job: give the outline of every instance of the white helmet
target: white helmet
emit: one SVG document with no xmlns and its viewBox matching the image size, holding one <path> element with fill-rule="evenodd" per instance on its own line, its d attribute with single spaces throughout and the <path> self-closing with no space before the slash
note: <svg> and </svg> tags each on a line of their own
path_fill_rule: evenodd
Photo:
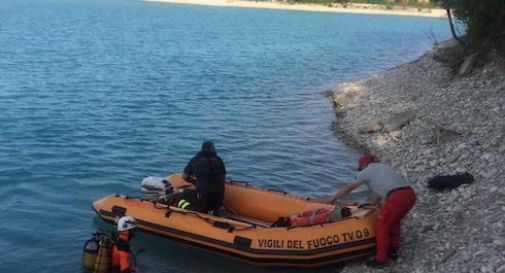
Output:
<svg viewBox="0 0 505 273">
<path fill-rule="evenodd" d="M 137 227 L 137 221 L 132 217 L 128 216 L 124 216 L 120 218 L 117 224 L 117 230 L 120 231 L 124 231 L 134 229 Z"/>
</svg>

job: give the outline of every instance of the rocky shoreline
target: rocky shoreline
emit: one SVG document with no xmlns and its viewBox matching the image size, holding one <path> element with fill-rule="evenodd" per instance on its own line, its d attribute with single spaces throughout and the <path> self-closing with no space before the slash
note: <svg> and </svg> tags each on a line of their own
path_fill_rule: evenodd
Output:
<svg viewBox="0 0 505 273">
<path fill-rule="evenodd" d="M 390 262 L 385 270 L 370 269 L 360 262 L 348 264 L 342 269 L 342 273 L 371 272 L 505 272 L 505 60 L 497 57 L 483 66 L 463 71 L 464 75 L 455 75 L 449 66 L 439 61 L 442 49 L 434 49 L 415 61 L 362 80 L 341 84 L 327 94 L 334 104 L 337 116 L 336 128 L 346 142 L 362 150 L 371 152 L 384 162 L 390 163 L 404 175 L 417 193 L 418 199 L 416 205 L 404 221 L 402 228 L 402 245 L 399 261 Z M 427 180 L 436 175 L 449 175 L 468 171 L 476 180 L 452 190 L 436 191 L 427 188 Z"/>
</svg>

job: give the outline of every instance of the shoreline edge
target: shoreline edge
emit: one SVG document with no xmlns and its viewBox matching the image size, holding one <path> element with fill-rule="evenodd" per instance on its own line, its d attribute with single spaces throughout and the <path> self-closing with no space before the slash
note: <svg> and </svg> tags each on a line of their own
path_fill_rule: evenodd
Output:
<svg viewBox="0 0 505 273">
<path fill-rule="evenodd" d="M 344 13 L 359 14 L 380 15 L 405 16 L 435 17 L 438 18 L 446 17 L 446 11 L 442 9 L 429 9 L 425 8 L 421 9 L 415 8 L 396 8 L 388 9 L 380 5 L 366 4 L 352 4 L 332 6 L 327 6 L 319 4 L 294 4 L 278 1 L 259 1 L 237 0 L 139 0 L 145 2 L 152 2 L 176 4 L 197 5 L 206 6 L 227 7 L 246 8 L 267 9 L 284 10 L 333 13 Z"/>
</svg>

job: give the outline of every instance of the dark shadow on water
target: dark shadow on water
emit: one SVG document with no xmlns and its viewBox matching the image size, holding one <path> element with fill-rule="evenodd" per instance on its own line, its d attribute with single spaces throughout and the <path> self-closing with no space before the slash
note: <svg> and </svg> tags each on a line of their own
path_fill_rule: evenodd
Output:
<svg viewBox="0 0 505 273">
<path fill-rule="evenodd" d="M 137 261 L 143 273 L 162 273 L 174 272 L 183 273 L 187 272 L 212 273 L 233 273 L 237 272 L 244 273 L 336 273 L 341 271 L 345 266 L 345 264 L 340 264 L 319 268 L 298 268 L 276 267 L 262 267 L 256 266 L 237 260 L 180 243 L 155 234 L 139 231 L 131 243 L 134 252 L 142 248 L 143 252 L 138 255 Z M 110 232 L 114 229 L 112 224 L 106 222 L 98 217 L 94 217 L 94 221 L 96 228 L 104 231 Z"/>
</svg>

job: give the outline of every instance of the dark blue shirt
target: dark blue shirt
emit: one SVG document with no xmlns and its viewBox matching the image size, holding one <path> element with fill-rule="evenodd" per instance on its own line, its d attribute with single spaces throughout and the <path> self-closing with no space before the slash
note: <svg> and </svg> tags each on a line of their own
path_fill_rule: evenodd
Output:
<svg viewBox="0 0 505 273">
<path fill-rule="evenodd" d="M 192 158 L 185 168 L 184 171 L 187 175 L 196 177 L 196 187 L 199 192 L 224 193 L 224 187 L 226 172 L 224 164 L 221 158 L 214 152 L 204 152 L 202 151 Z"/>
</svg>

